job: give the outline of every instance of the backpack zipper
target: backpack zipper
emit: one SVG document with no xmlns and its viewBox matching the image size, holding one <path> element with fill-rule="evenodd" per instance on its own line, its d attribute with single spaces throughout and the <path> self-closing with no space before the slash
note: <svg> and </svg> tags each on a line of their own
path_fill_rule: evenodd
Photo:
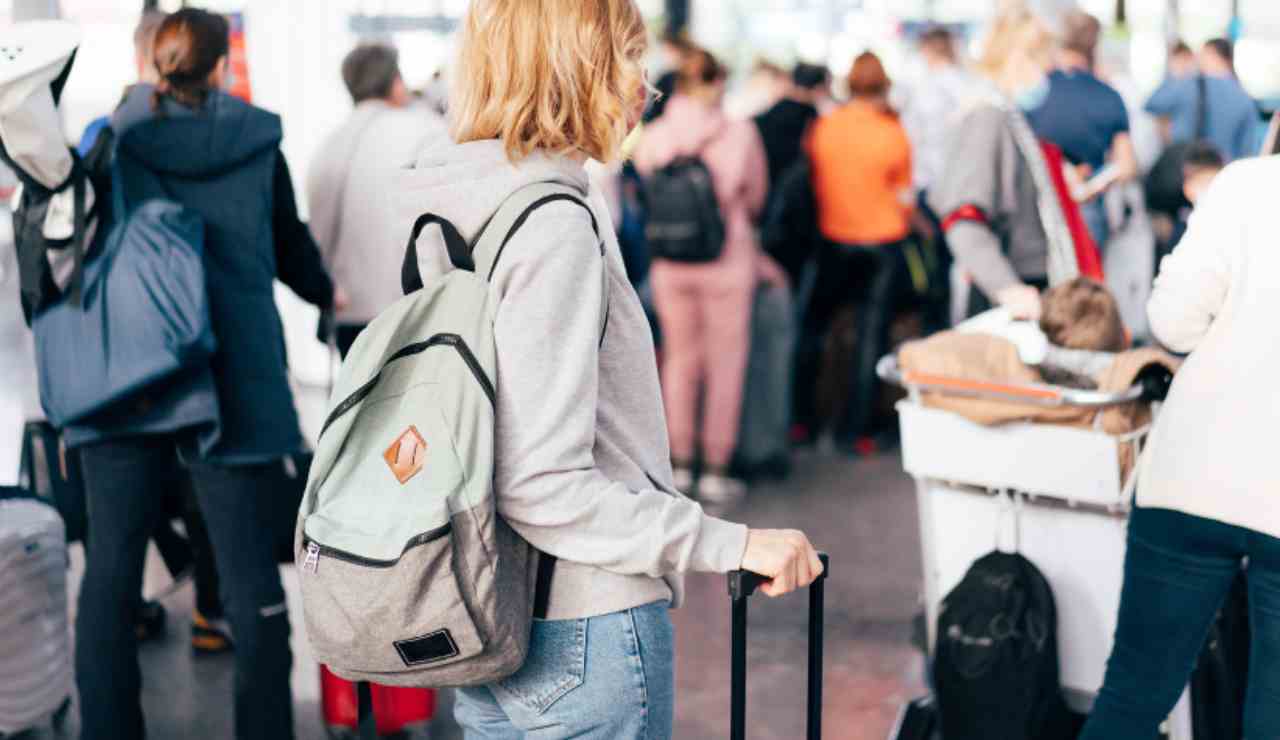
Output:
<svg viewBox="0 0 1280 740">
<path fill-rule="evenodd" d="M 401 349 L 391 356 L 373 378 L 357 389 L 334 408 L 321 430 L 321 437 L 331 425 L 370 395 L 381 379 L 384 371 L 394 362 L 423 352 L 433 347 L 444 346 L 452 347 L 465 362 L 492 405 L 496 405 L 496 392 L 492 382 L 485 374 L 478 360 L 462 338 L 456 334 L 437 334 L 422 342 L 411 344 Z"/>
<path fill-rule="evenodd" d="M 452 528 L 450 523 L 418 535 L 409 540 L 398 558 L 391 560 L 372 559 L 320 544 L 308 537 L 303 539 L 307 554 L 302 565 L 302 571 L 316 573 L 321 555 L 355 565 L 371 568 L 391 568 L 398 564 L 405 554 L 413 549 L 430 543 L 450 534 Z"/>
</svg>

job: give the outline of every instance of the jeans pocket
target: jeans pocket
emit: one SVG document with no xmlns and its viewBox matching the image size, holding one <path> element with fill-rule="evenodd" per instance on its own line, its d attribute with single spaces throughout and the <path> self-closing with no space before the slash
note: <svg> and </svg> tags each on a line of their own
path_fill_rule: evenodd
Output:
<svg viewBox="0 0 1280 740">
<path fill-rule="evenodd" d="M 515 674 L 494 684 L 491 688 L 500 699 L 508 699 L 539 716 L 574 689 L 582 685 L 585 676 L 587 619 L 572 620 L 534 621 L 526 662 Z"/>
</svg>

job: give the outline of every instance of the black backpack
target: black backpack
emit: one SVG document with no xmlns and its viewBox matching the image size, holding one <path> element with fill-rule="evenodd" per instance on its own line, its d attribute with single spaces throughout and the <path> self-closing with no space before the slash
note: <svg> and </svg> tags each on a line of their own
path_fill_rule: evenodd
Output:
<svg viewBox="0 0 1280 740">
<path fill-rule="evenodd" d="M 678 159 L 650 175 L 645 182 L 644 193 L 647 206 L 645 237 L 652 257 L 690 263 L 703 263 L 716 260 L 724 249 L 725 227 L 709 169 L 698 157 Z"/>
<path fill-rule="evenodd" d="M 1057 740 L 1071 737 L 1075 721 L 1063 700 L 1059 679 L 1056 608 L 1050 586 L 1038 569 L 1022 555 L 994 552 L 976 561 L 956 588 L 945 599 L 939 616 L 933 673 L 941 719 L 942 737 L 948 740 Z"/>
</svg>

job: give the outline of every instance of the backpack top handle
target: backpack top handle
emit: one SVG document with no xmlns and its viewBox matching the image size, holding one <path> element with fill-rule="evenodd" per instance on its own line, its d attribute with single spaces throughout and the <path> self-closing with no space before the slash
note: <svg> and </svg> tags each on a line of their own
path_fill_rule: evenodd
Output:
<svg viewBox="0 0 1280 740">
<path fill-rule="evenodd" d="M 423 229 L 432 224 L 440 227 L 452 265 L 457 269 L 474 272 L 475 266 L 471 248 L 451 222 L 435 214 L 427 213 L 418 217 L 414 224 L 408 243 L 401 273 L 402 288 L 405 296 L 420 289 L 424 286 L 418 266 L 416 243 Z"/>
</svg>

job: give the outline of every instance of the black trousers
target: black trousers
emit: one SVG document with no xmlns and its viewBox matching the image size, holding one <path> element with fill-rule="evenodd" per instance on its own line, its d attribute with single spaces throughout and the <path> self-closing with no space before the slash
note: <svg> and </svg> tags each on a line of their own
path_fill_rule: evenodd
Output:
<svg viewBox="0 0 1280 740">
<path fill-rule="evenodd" d="M 178 460 L 174 459 L 167 474 L 168 480 L 161 491 L 166 498 L 162 518 L 151 536 L 169 572 L 176 577 L 189 567 L 192 568 L 197 611 L 207 619 L 217 619 L 223 617 L 220 593 L 220 582 L 206 525 L 198 504 L 189 472 Z M 183 522 L 185 537 L 175 531 L 171 518 L 180 518 Z"/>
<path fill-rule="evenodd" d="M 837 441 L 843 444 L 870 433 L 875 392 L 878 386 L 875 368 L 880 357 L 887 351 L 890 325 L 904 286 L 905 270 L 902 242 L 883 245 L 863 246 L 826 243 L 819 248 L 816 281 L 805 315 L 803 337 L 798 354 L 795 390 L 797 421 L 806 426 L 813 438 L 818 435 L 822 415 L 816 407 L 816 384 L 826 335 L 834 316 L 840 308 L 851 304 L 855 306 L 858 326 L 850 375 L 848 399 L 844 409 L 832 409 Z"/>
<path fill-rule="evenodd" d="M 81 452 L 90 532 L 76 625 L 76 677 L 80 700 L 83 740 L 135 740 L 146 737 L 140 699 L 141 680 L 134 624 L 137 595 L 141 589 L 146 543 L 163 513 L 162 491 L 177 453 L 178 437 L 159 435 L 121 439 L 83 447 Z M 204 516 L 222 582 L 222 601 L 234 635 L 236 670 L 234 694 L 236 740 L 288 740 L 293 737 L 290 634 L 286 602 L 275 557 L 270 486 L 266 466 L 222 467 L 198 463 L 190 468 L 199 505 Z"/>
</svg>

